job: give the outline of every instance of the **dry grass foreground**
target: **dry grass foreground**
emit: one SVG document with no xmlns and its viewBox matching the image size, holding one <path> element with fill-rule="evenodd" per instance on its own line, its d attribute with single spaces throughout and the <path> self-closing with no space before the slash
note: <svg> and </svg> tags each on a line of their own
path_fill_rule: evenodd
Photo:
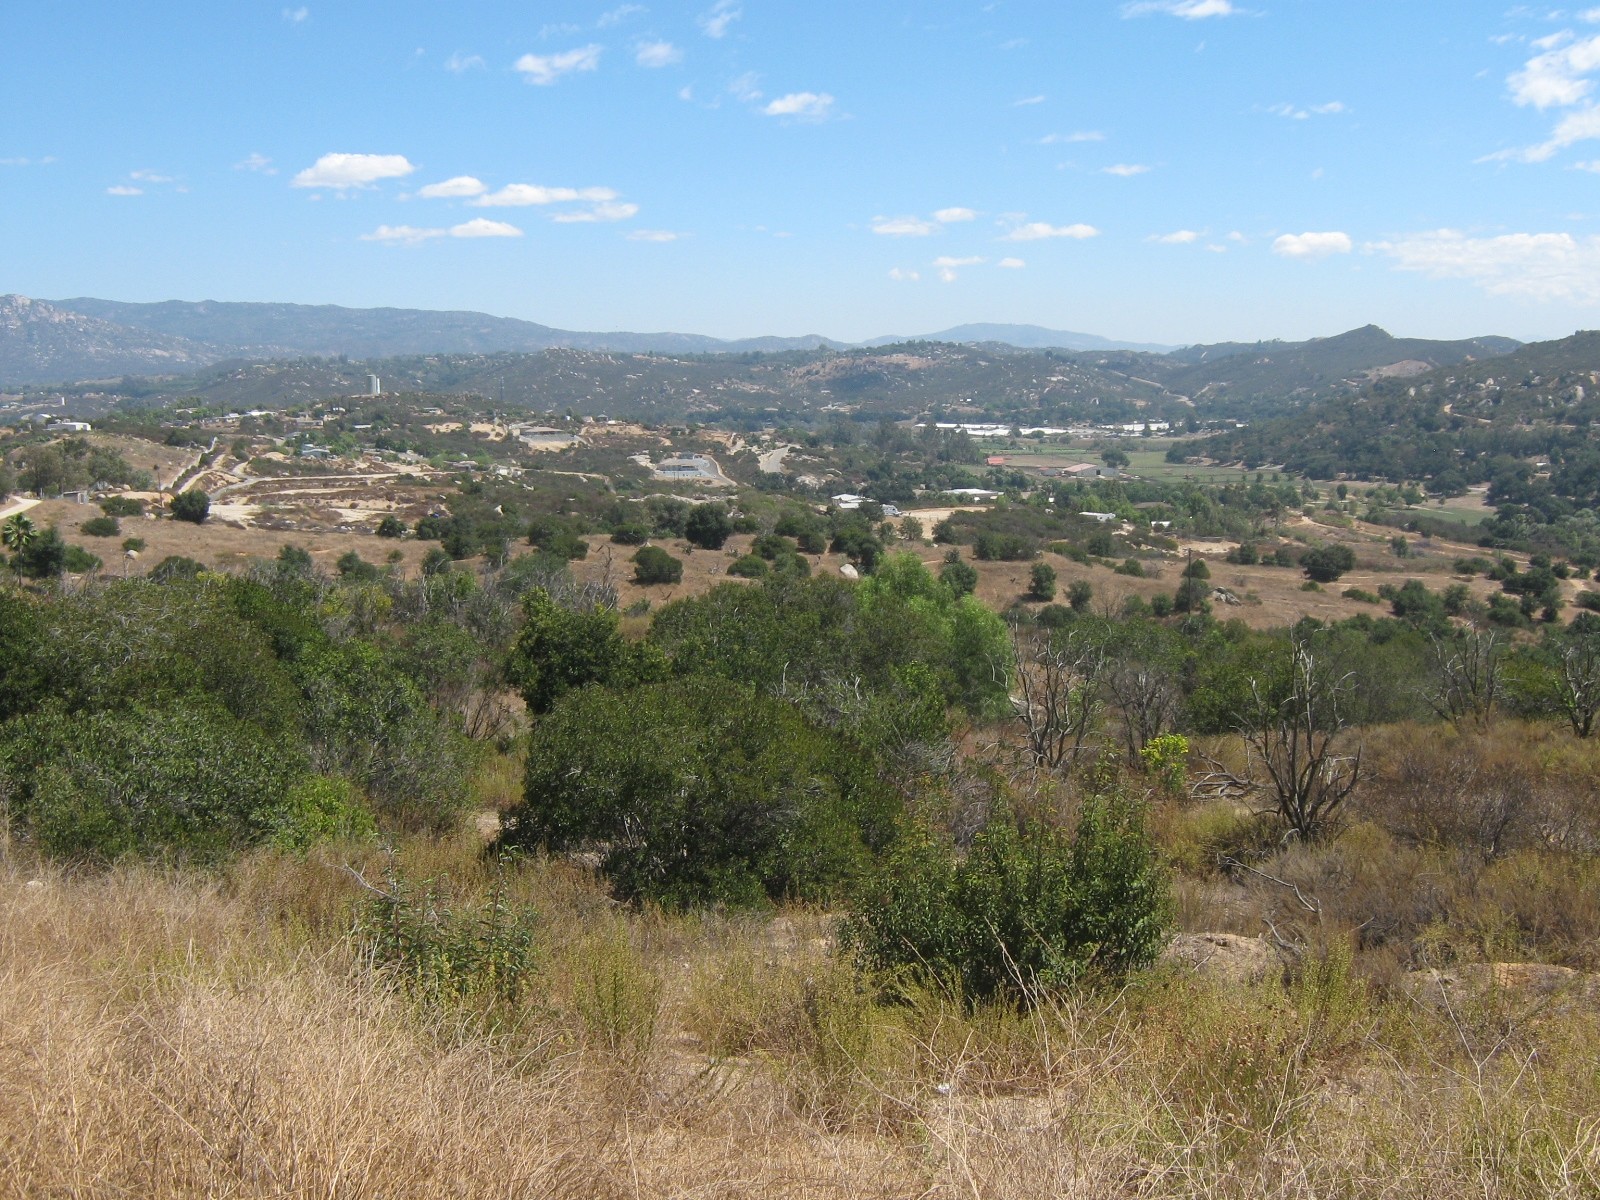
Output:
<svg viewBox="0 0 1600 1200">
<path fill-rule="evenodd" d="M 623 912 L 572 867 L 535 863 L 515 871 L 510 898 L 538 906 L 543 965 L 533 991 L 513 1008 L 414 1005 L 363 957 L 349 931 L 359 892 L 331 851 L 307 860 L 259 855 L 216 877 L 133 867 L 82 875 L 10 861 L 0 867 L 0 1194 L 11 1196 L 445 1197 L 971 1197 L 1240 1196 L 1578 1197 L 1600 1190 L 1600 1018 L 1579 1005 L 1519 1014 L 1492 998 L 1442 1011 L 1403 998 L 1379 1001 L 1331 962 L 1296 985 L 1228 983 L 1160 973 L 1119 993 L 1064 997 L 1031 1016 L 994 1008 L 969 1015 L 931 995 L 895 1007 L 871 1004 L 829 950 L 825 920 L 796 912 L 772 920 Z M 483 895 L 488 873 L 469 843 L 411 843 L 400 854 L 416 877 L 447 875 L 456 896 Z M 368 872 L 382 867 L 374 849 L 346 848 Z"/>
</svg>

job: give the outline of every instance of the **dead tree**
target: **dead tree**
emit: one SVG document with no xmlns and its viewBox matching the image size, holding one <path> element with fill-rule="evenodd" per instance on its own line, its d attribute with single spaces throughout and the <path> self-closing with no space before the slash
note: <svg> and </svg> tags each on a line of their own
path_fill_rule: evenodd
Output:
<svg viewBox="0 0 1600 1200">
<path fill-rule="evenodd" d="M 1435 684 L 1427 696 L 1428 702 L 1438 716 L 1454 725 L 1470 720 L 1480 726 L 1489 723 L 1499 699 L 1501 687 L 1501 667 L 1505 645 L 1497 632 L 1476 630 L 1446 638 L 1432 636 L 1431 655 Z"/>
<path fill-rule="evenodd" d="M 1235 775 L 1215 763 L 1208 779 L 1219 794 L 1263 795 L 1291 835 L 1305 839 L 1316 838 L 1334 826 L 1339 809 L 1363 777 L 1361 748 L 1349 754 L 1339 752 L 1350 722 L 1346 705 L 1354 684 L 1350 674 L 1339 674 L 1320 659 L 1308 636 L 1292 634 L 1282 672 L 1276 679 L 1251 679 L 1249 703 L 1238 718 L 1237 729 L 1246 746 L 1245 774 Z"/>
<path fill-rule="evenodd" d="M 1104 673 L 1104 689 L 1121 718 L 1124 743 L 1130 766 L 1139 764 L 1139 753 L 1151 740 L 1175 727 L 1183 698 L 1176 678 L 1164 665 L 1132 659 L 1112 663 Z"/>
<path fill-rule="evenodd" d="M 1589 738 L 1595 731 L 1597 717 L 1600 713 L 1600 632 L 1585 629 L 1580 631 L 1575 628 L 1568 635 L 1559 652 L 1554 683 L 1556 707 L 1568 721 L 1575 735 L 1580 738 Z"/>
<path fill-rule="evenodd" d="M 1077 758 L 1085 749 L 1102 708 L 1100 693 L 1106 663 L 1103 653 L 1084 639 L 1070 634 L 1055 642 L 1047 635 L 1025 635 L 1015 623 L 1011 628 L 1016 690 L 1010 697 L 1013 714 L 1024 730 L 1027 751 L 1034 766 L 1053 770 Z"/>
</svg>

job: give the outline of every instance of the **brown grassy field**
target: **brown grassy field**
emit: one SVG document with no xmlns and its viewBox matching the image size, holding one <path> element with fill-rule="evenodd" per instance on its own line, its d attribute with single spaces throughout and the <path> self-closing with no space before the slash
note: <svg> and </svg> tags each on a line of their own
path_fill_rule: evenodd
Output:
<svg viewBox="0 0 1600 1200">
<path fill-rule="evenodd" d="M 7 851 L 0 871 L 0 1194 L 81 1197 L 985 1197 L 1582 1197 L 1600 1189 L 1600 1009 L 1567 996 L 1530 997 L 1510 986 L 1434 1004 L 1350 966 L 1341 927 L 1320 930 L 1322 950 L 1288 974 L 1259 941 L 1260 977 L 1167 965 L 1118 989 L 1049 994 L 1031 1013 L 998 1005 L 969 1011 L 930 991 L 898 1004 L 875 1002 L 833 944 L 833 919 L 820 912 L 679 916 L 616 907 L 581 868 L 531 861 L 498 881 L 471 838 L 404 842 L 396 869 L 432 886 L 438 908 L 500 898 L 536 909 L 537 973 L 518 1000 L 423 1000 L 375 962 L 356 925 L 367 896 L 345 866 L 381 881 L 385 858 L 371 845 L 330 846 L 303 858 L 262 852 L 214 875 L 129 865 L 98 873 L 46 867 Z M 1191 878 L 1183 911 L 1193 927 L 1270 911 L 1270 889 Z M 1180 805 L 1157 815 L 1172 853 L 1214 818 Z"/>
</svg>

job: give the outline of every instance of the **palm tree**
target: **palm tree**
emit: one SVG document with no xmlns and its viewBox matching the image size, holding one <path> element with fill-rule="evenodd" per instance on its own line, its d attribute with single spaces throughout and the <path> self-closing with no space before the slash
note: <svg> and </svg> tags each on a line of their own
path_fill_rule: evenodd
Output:
<svg viewBox="0 0 1600 1200">
<path fill-rule="evenodd" d="M 37 536 L 37 528 L 25 514 L 18 513 L 9 518 L 0 529 L 0 541 L 13 555 L 11 566 L 20 579 L 21 569 L 20 554 L 32 544 Z"/>
</svg>

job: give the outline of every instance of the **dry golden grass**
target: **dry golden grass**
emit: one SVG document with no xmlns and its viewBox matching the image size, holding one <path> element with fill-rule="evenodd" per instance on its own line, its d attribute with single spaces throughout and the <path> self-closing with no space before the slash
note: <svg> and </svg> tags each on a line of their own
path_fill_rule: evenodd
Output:
<svg viewBox="0 0 1600 1200">
<path fill-rule="evenodd" d="M 1488 1197 L 1592 1196 L 1600 1186 L 1600 1025 L 1593 1011 L 1553 1006 L 1513 1022 L 1494 996 L 1442 1013 L 1404 998 L 1381 999 L 1334 958 L 1292 987 L 1230 985 L 1159 973 L 1119 993 L 1050 997 L 1037 1011 L 965 1010 L 932 992 L 894 1008 L 874 1002 L 833 948 L 826 914 L 685 917 L 618 909 L 577 867 L 531 862 L 503 881 L 514 900 L 538 907 L 541 968 L 535 986 L 517 1006 L 418 1005 L 369 964 L 349 930 L 362 893 L 340 861 L 380 878 L 381 853 L 348 846 L 303 859 L 261 854 L 218 878 L 137 867 L 77 875 L 13 860 L 0 867 L 0 1194 L 22 1196 L 408 1197 L 412 1196 L 733 1197 L 1343 1196 Z M 444 899 L 481 897 L 494 872 L 466 839 L 406 844 L 397 861 L 412 879 L 435 878 Z"/>
</svg>

